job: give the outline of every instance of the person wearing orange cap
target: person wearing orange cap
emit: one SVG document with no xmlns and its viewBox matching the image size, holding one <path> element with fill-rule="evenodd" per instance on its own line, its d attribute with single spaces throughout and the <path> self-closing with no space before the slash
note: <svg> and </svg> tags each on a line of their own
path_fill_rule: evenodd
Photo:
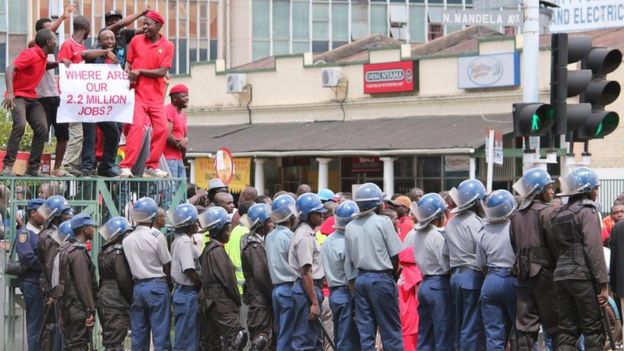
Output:
<svg viewBox="0 0 624 351">
<path fill-rule="evenodd" d="M 183 160 L 188 146 L 187 129 L 187 119 L 183 109 L 187 107 L 189 99 L 189 90 L 187 86 L 183 84 L 179 84 L 172 87 L 169 93 L 171 103 L 165 107 L 168 123 L 168 132 L 167 141 L 164 152 L 165 158 L 170 171 L 170 175 L 175 178 L 186 178 L 186 173 Z"/>
<path fill-rule="evenodd" d="M 399 231 L 399 238 L 403 241 L 407 235 L 414 227 L 414 223 L 410 215 L 410 210 L 412 202 L 408 196 L 402 195 L 389 202 L 393 208 L 396 212 L 398 216 L 398 220 L 397 227 Z"/>
<path fill-rule="evenodd" d="M 165 19 L 156 11 L 148 11 L 143 22 L 143 34 L 136 35 L 129 44 L 125 68 L 135 90 L 135 102 L 133 124 L 125 126 L 126 140 L 126 154 L 120 165 L 121 169 L 120 177 L 128 178 L 133 176 L 131 169 L 138 159 L 140 154 L 145 134 L 145 125 L 151 122 L 152 132 L 149 156 L 143 176 L 150 177 L 163 178 L 167 176 L 167 172 L 159 169 L 159 160 L 165 147 L 167 138 L 167 118 L 163 104 L 166 90 L 165 77 L 172 65 L 174 48 L 172 43 L 159 33 Z"/>
</svg>

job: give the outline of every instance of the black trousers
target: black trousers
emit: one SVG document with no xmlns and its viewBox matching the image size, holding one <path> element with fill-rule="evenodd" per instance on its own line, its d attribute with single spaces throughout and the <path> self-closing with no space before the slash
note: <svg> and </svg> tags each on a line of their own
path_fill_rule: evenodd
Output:
<svg viewBox="0 0 624 351">
<path fill-rule="evenodd" d="M 592 283 L 587 280 L 564 280 L 555 282 L 556 288 L 559 317 L 558 350 L 564 351 L 569 350 L 577 350 L 576 344 L 581 333 L 585 338 L 585 347 L 586 351 L 602 350 L 604 345 L 605 339 L 602 323 L 600 309 L 598 305 L 596 293 Z"/>
<path fill-rule="evenodd" d="M 517 293 L 516 326 L 518 337 L 518 345 L 521 350 L 531 350 L 533 344 L 537 341 L 540 325 L 542 325 L 544 330 L 556 341 L 558 328 L 557 298 L 554 285 L 547 287 L 528 287 L 518 286 Z"/>
<path fill-rule="evenodd" d="M 113 308 L 100 306 L 97 309 L 99 320 L 102 327 L 102 342 L 106 350 L 114 350 L 120 346 L 123 350 L 123 343 L 128 334 L 128 330 L 130 329 L 130 321 L 129 310 L 124 310 Z"/>
<path fill-rule="evenodd" d="M 46 139 L 48 130 L 46 114 L 41 104 L 35 99 L 15 97 L 15 108 L 11 111 L 13 123 L 10 135 L 7 144 L 7 148 L 5 157 L 3 161 L 4 165 L 4 169 L 11 168 L 15 162 L 20 143 L 25 131 L 27 122 L 33 131 L 33 137 L 30 150 L 30 156 L 28 162 L 27 173 L 37 173 L 40 166 L 41 157 Z"/>
</svg>

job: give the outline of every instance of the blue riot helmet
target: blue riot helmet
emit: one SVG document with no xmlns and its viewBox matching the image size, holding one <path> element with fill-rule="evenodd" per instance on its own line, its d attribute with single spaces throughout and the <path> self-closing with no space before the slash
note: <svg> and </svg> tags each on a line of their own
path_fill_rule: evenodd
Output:
<svg viewBox="0 0 624 351">
<path fill-rule="evenodd" d="M 549 173 L 545 169 L 539 168 L 533 168 L 526 171 L 518 181 L 514 183 L 512 187 L 520 197 L 523 202 L 521 209 L 527 207 L 535 196 L 543 192 L 547 186 L 554 183 Z"/>
<path fill-rule="evenodd" d="M 338 230 L 344 230 L 349 222 L 350 223 L 359 213 L 359 207 L 354 201 L 350 200 L 346 200 L 341 203 L 334 211 L 335 223 L 334 228 Z"/>
<path fill-rule="evenodd" d="M 220 234 L 222 229 L 228 225 L 231 221 L 226 210 L 221 207 L 215 206 L 209 208 L 198 216 L 199 223 L 203 231 L 210 231 L 210 236 L 214 238 Z"/>
<path fill-rule="evenodd" d="M 515 211 L 517 204 L 516 200 L 510 192 L 506 190 L 497 190 L 487 195 L 486 195 L 482 201 L 482 205 L 486 216 L 486 220 L 491 223 L 501 222 L 508 218 Z"/>
<path fill-rule="evenodd" d="M 152 198 L 148 197 L 144 197 L 137 200 L 134 205 L 130 212 L 130 217 L 134 222 L 138 224 L 145 223 L 150 223 L 156 218 L 158 210 L 158 206 Z"/>
<path fill-rule="evenodd" d="M 58 228 L 58 235 L 61 241 L 71 240 L 75 238 L 75 233 L 73 229 L 72 230 L 71 220 L 68 220 L 61 223 Z"/>
<path fill-rule="evenodd" d="M 104 239 L 107 242 L 133 229 L 130 224 L 126 218 L 121 216 L 117 216 L 110 219 L 100 228 L 98 232 Z"/>
<path fill-rule="evenodd" d="M 43 217 L 46 222 L 54 218 L 61 216 L 64 211 L 71 209 L 67 201 L 63 196 L 59 195 L 54 195 L 46 199 L 45 203 L 38 208 L 37 210 Z"/>
<path fill-rule="evenodd" d="M 560 196 L 569 196 L 584 193 L 588 193 L 600 185 L 599 183 L 598 176 L 589 167 L 579 167 L 570 171 L 568 175 L 560 179 L 562 193 L 558 194 Z"/>
<path fill-rule="evenodd" d="M 249 220 L 249 229 L 252 231 L 261 226 L 269 219 L 271 218 L 271 206 L 264 204 L 255 204 L 251 206 L 247 212 L 247 216 Z"/>
<path fill-rule="evenodd" d="M 449 195 L 455 203 L 457 207 L 452 210 L 451 209 L 451 213 L 458 213 L 463 211 L 473 206 L 473 204 L 482 199 L 485 195 L 486 190 L 483 184 L 479 180 L 473 179 L 467 179 L 460 183 L 457 188 L 453 188 L 449 191 Z"/>
<path fill-rule="evenodd" d="M 285 194 L 279 196 L 273 200 L 271 207 L 271 218 L 274 223 L 282 223 L 286 221 L 293 216 L 297 217 L 298 213 L 296 206 L 296 201 L 291 195 Z"/>
<path fill-rule="evenodd" d="M 322 202 L 324 202 L 329 201 L 333 199 L 335 195 L 333 191 L 329 189 L 325 188 L 319 190 L 318 195 Z"/>
<path fill-rule="evenodd" d="M 171 228 L 180 228 L 189 226 L 195 223 L 198 219 L 198 212 L 195 206 L 187 203 L 177 205 L 175 209 L 172 216 L 171 223 Z"/>
<path fill-rule="evenodd" d="M 411 208 L 419 222 L 415 225 L 415 229 L 418 230 L 425 228 L 434 220 L 444 215 L 448 207 L 446 202 L 438 193 L 428 193 L 423 195 L 418 202 L 413 202 Z"/>
<path fill-rule="evenodd" d="M 296 201 L 296 207 L 299 212 L 301 217 L 304 221 L 308 219 L 309 214 L 317 212 L 320 213 L 324 213 L 328 211 L 324 207 L 322 202 L 318 195 L 311 193 L 303 193 Z"/>
<path fill-rule="evenodd" d="M 355 200 L 360 210 L 360 212 L 364 212 L 372 210 L 383 204 L 384 197 L 384 193 L 376 184 L 372 183 L 366 183 L 361 185 L 356 189 L 355 194 Z"/>
</svg>

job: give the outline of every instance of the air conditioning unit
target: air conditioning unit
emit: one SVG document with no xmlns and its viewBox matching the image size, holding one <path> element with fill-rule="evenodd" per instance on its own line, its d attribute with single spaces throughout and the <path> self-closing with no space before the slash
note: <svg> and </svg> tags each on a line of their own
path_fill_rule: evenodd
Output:
<svg viewBox="0 0 624 351">
<path fill-rule="evenodd" d="M 339 81 L 341 78 L 341 68 L 333 67 L 335 68 L 324 68 L 322 71 L 322 86 L 325 87 L 334 87 L 338 86 Z"/>
<path fill-rule="evenodd" d="M 242 92 L 246 84 L 246 74 L 236 73 L 238 74 L 228 74 L 227 77 L 227 81 L 226 92 L 230 94 L 238 93 Z"/>
</svg>

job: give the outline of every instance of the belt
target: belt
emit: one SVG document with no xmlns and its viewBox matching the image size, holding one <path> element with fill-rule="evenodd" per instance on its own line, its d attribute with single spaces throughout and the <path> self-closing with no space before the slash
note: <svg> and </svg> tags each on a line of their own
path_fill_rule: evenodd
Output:
<svg viewBox="0 0 624 351">
<path fill-rule="evenodd" d="M 439 277 L 440 278 L 449 278 L 449 275 L 447 274 L 441 274 L 439 275 L 423 275 L 423 279 L 426 279 L 424 280 L 431 278 Z"/>
<path fill-rule="evenodd" d="M 332 293 L 338 290 L 344 289 L 348 289 L 348 286 L 346 285 L 341 285 L 339 286 L 329 287 L 330 292 L 332 292 Z"/>
<path fill-rule="evenodd" d="M 180 289 L 185 290 L 190 289 L 195 290 L 195 287 L 193 286 L 188 285 L 176 284 L 175 289 Z"/>
<path fill-rule="evenodd" d="M 487 267 L 487 273 L 498 272 L 502 272 L 507 273 L 511 272 L 511 268 L 509 267 Z"/>
<path fill-rule="evenodd" d="M 391 269 L 383 270 L 371 270 L 359 269 L 359 272 L 364 273 L 384 273 L 391 274 L 392 276 L 392 271 Z"/>
<path fill-rule="evenodd" d="M 469 265 L 461 265 L 452 268 L 452 272 L 453 274 L 460 273 L 467 271 L 471 269 Z"/>
<path fill-rule="evenodd" d="M 314 279 L 313 282 L 314 285 L 320 289 L 322 289 L 324 284 L 324 279 Z M 302 285 L 303 286 L 302 280 L 299 278 L 298 277 L 297 282 L 300 282 Z"/>
<path fill-rule="evenodd" d="M 138 284 L 138 283 L 142 283 L 154 281 L 159 281 L 166 282 L 165 277 L 153 277 L 155 278 L 139 279 L 135 279 L 134 282 Z"/>
<path fill-rule="evenodd" d="M 283 283 L 273 284 L 273 287 L 286 286 L 292 286 L 293 284 L 293 282 L 285 282 Z"/>
</svg>

